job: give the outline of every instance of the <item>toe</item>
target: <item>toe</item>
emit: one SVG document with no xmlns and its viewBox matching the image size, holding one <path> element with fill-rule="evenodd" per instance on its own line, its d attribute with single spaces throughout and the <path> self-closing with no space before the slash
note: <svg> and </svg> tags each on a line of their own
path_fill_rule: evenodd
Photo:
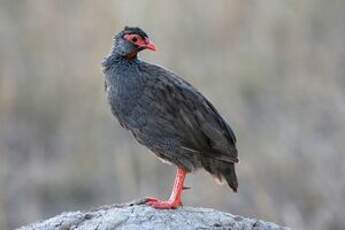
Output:
<svg viewBox="0 0 345 230">
<path fill-rule="evenodd" d="M 157 200 L 153 201 L 150 201 L 146 202 L 146 204 L 154 208 L 161 209 L 175 209 L 182 206 L 182 204 L 181 202 L 173 201 L 174 202 L 168 201 L 162 201 Z"/>
<path fill-rule="evenodd" d="M 158 199 L 153 197 L 149 197 L 145 199 L 145 203 L 151 202 L 155 202 L 160 200 Z"/>
</svg>

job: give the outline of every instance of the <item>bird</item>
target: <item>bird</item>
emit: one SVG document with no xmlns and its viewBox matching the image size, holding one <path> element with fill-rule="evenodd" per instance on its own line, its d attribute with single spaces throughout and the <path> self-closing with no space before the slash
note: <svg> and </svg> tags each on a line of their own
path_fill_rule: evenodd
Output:
<svg viewBox="0 0 345 230">
<path fill-rule="evenodd" d="M 105 80 L 104 86 L 112 114 L 116 117 L 122 127 L 131 132 L 136 140 L 154 153 L 160 160 L 177 165 L 177 170 L 174 184 L 169 200 L 162 200 L 152 197 L 145 200 L 146 205 L 159 209 L 175 209 L 182 206 L 182 194 L 185 189 L 184 182 L 187 174 L 203 168 L 219 181 L 226 181 L 233 191 L 237 192 L 238 182 L 235 170 L 235 163 L 239 162 L 235 134 L 229 125 L 222 117 L 217 110 L 206 97 L 188 82 L 171 71 L 163 67 L 143 61 L 138 58 L 138 52 L 145 50 L 157 51 L 157 47 L 150 39 L 148 35 L 141 28 L 125 26 L 113 39 L 113 46 L 109 54 L 104 59 L 102 63 Z"/>
</svg>

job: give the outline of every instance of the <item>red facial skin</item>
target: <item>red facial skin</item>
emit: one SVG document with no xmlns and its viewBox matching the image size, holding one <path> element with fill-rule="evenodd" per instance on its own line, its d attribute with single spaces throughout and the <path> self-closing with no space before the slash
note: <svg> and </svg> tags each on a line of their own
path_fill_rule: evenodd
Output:
<svg viewBox="0 0 345 230">
<path fill-rule="evenodd" d="M 143 39 L 142 37 L 136 34 L 127 34 L 123 37 L 127 40 L 138 46 L 138 48 L 144 49 L 148 49 L 154 51 L 158 50 L 157 49 L 156 45 L 147 38 L 147 37 Z"/>
</svg>

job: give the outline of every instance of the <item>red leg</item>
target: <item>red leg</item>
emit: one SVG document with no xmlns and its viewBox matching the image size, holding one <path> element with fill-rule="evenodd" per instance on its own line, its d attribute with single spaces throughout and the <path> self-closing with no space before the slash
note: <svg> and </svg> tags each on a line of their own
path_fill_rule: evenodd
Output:
<svg viewBox="0 0 345 230">
<path fill-rule="evenodd" d="M 184 185 L 184 181 L 187 173 L 184 169 L 178 167 L 177 171 L 173 189 L 170 197 L 168 201 L 163 201 L 153 198 L 148 198 L 146 202 L 146 204 L 159 209 L 174 209 L 179 207 L 182 206 L 181 196 L 182 196 L 183 189 Z"/>
</svg>

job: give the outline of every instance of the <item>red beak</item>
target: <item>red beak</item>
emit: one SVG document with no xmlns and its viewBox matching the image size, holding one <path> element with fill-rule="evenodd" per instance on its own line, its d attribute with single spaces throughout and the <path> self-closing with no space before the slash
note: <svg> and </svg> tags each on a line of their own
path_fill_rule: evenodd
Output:
<svg viewBox="0 0 345 230">
<path fill-rule="evenodd" d="M 156 45 L 151 41 L 147 38 L 145 40 L 145 45 L 144 43 L 141 47 L 145 48 L 146 49 L 153 50 L 151 51 L 156 51 L 157 49 Z"/>
</svg>

